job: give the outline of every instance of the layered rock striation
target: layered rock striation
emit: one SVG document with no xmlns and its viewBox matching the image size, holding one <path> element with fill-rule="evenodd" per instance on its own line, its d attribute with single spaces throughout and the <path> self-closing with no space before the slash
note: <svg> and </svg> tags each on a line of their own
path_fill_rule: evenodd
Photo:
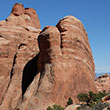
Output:
<svg viewBox="0 0 110 110">
<path fill-rule="evenodd" d="M 22 105 L 20 105 L 20 110 L 31 109 L 32 105 L 33 106 L 33 110 L 45 110 L 48 106 L 49 105 L 54 103 L 60 105 L 65 106 L 67 101 L 69 97 L 72 97 L 74 103 L 77 102 L 77 94 L 84 92 L 84 93 L 93 90 L 91 91 L 96 91 L 94 80 L 95 80 L 94 65 L 91 49 L 90 48 L 88 39 L 87 34 L 82 24 L 79 20 L 72 16 L 67 16 L 62 19 L 59 22 L 56 26 L 46 26 L 39 35 L 38 38 L 38 42 L 39 48 L 40 50 L 37 64 L 38 72 L 38 73 L 33 81 L 33 84 L 29 86 L 28 92 L 23 96 L 25 97 L 23 101 Z M 29 92 L 30 94 L 33 87 L 34 94 L 29 98 Z M 35 88 L 34 90 L 35 84 L 37 88 L 38 89 Z"/>
<path fill-rule="evenodd" d="M 4 21 L 1 21 L 0 24 L 0 110 L 11 110 L 15 109 L 22 99 L 22 91 L 24 91 L 31 81 L 36 73 L 36 71 L 33 59 L 35 56 L 35 62 L 37 60 L 37 56 L 36 56 L 39 51 L 39 49 L 37 45 L 37 37 L 40 32 L 40 24 L 36 13 L 34 9 L 28 9 L 24 9 L 23 5 L 19 4 L 15 4 L 13 7 L 11 15 Z M 32 74 L 31 76 L 33 75 L 33 77 L 30 77 L 26 76 L 28 81 L 29 79 L 30 81 L 26 84 L 25 85 L 25 87 L 21 87 L 24 86 L 21 84 L 26 82 L 22 82 L 23 76 L 23 74 Z M 26 65 L 32 58 L 32 61 L 26 67 Z M 31 67 L 35 70 L 30 70 L 30 68 Z M 24 69 L 28 67 L 28 71 Z M 30 16 L 34 14 L 34 16 Z M 36 20 L 36 25 L 35 23 Z M 35 17 L 36 15 L 36 19 Z M 32 62 L 32 66 L 31 64 Z"/>
<path fill-rule="evenodd" d="M 45 110 L 50 105 L 54 103 L 60 105 L 65 106 L 68 98 L 72 98 L 74 103 L 78 101 L 77 98 L 77 94 L 84 92 L 92 91 L 96 92 L 95 84 L 94 79 L 95 81 L 95 71 L 93 58 L 87 35 L 83 25 L 79 20 L 72 16 L 67 16 L 60 20 L 56 26 L 46 26 L 40 33 L 40 23 L 37 15 L 34 9 L 30 8 L 26 8 L 21 4 L 16 3 L 13 7 L 11 14 L 5 21 L 0 21 L 0 67 L 1 65 L 0 72 L 0 110 Z"/>
<path fill-rule="evenodd" d="M 97 90 L 98 91 L 102 91 L 106 90 L 104 91 L 109 92 L 110 90 L 110 77 L 107 73 L 95 79 L 95 83 Z"/>
</svg>

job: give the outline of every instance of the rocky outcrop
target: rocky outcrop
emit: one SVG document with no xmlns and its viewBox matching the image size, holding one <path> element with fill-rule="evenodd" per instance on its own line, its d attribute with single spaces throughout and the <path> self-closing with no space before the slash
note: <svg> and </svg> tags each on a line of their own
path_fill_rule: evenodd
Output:
<svg viewBox="0 0 110 110">
<path fill-rule="evenodd" d="M 25 109 L 29 110 L 33 106 L 32 110 L 36 110 L 36 106 L 38 110 L 44 110 L 50 105 L 54 103 L 60 105 L 65 106 L 69 97 L 71 97 L 72 98 L 74 103 L 77 102 L 77 98 L 76 98 L 78 93 L 87 92 L 91 90 L 96 91 L 94 80 L 95 80 L 94 65 L 92 54 L 86 32 L 82 24 L 79 20 L 72 16 L 67 16 L 60 20 L 56 27 L 52 26 L 46 26 L 42 31 L 38 37 L 38 41 L 40 52 L 39 51 L 38 66 L 38 74 L 30 87 L 31 88 L 35 87 L 35 84 L 37 88 L 38 89 L 34 90 L 33 94 L 30 99 L 29 93 L 31 93 L 31 89 L 24 95 L 24 99 L 22 105 L 20 105 L 20 110 L 25 110 Z M 35 82 L 37 78 L 37 83 L 34 83 Z M 39 76 L 40 73 L 40 78 Z"/>
<path fill-rule="evenodd" d="M 37 39 L 36 39 L 40 31 L 40 25 L 37 28 L 37 24 L 41 24 L 39 22 L 39 21 L 33 22 L 34 17 L 32 19 L 30 15 L 24 13 L 24 9 L 23 5 L 19 4 L 15 4 L 12 11 L 11 15 L 4 21 L 0 22 L 0 110 L 11 110 L 15 109 L 22 99 L 22 91 L 25 91 L 29 84 L 33 79 L 33 78 L 36 73 L 35 64 L 36 64 L 37 56 L 36 56 L 39 51 L 37 44 Z M 31 74 L 31 76 L 30 77 L 26 76 L 25 77 L 29 78 L 30 81 L 23 87 L 22 82 L 23 84 L 22 80 L 23 74 Z M 25 21 L 29 18 L 29 22 Z M 27 61 L 31 60 L 32 59 L 31 63 Z M 29 70 L 34 68 L 35 70 Z M 34 15 L 37 16 L 37 15 L 38 14 Z M 33 14 L 33 9 L 32 12 Z M 33 65 L 30 64 L 32 63 Z"/>
<path fill-rule="evenodd" d="M 10 16 L 5 20 L 7 21 L 6 25 L 20 26 L 26 28 L 28 31 L 29 29 L 27 28 L 31 28 L 35 30 L 35 28 L 40 29 L 40 24 L 38 16 L 36 12 L 33 8 L 23 8 L 25 7 L 21 4 L 18 3 L 14 5 Z"/>
<path fill-rule="evenodd" d="M 56 26 L 46 26 L 40 33 L 40 25 L 38 17 L 34 9 L 30 8 L 26 8 L 21 4 L 14 4 L 11 14 L 5 21 L 0 22 L 0 67 L 1 65 L 0 72 L 0 110 L 45 110 L 49 105 L 56 104 L 63 106 L 65 106 L 67 102 L 68 98 L 72 98 L 74 103 L 78 102 L 77 98 L 77 94 L 84 92 L 87 92 L 91 90 L 95 92 L 96 90 L 94 80 L 95 80 L 95 76 L 94 63 L 91 50 L 88 39 L 87 34 L 82 24 L 79 20 L 72 16 L 67 16 L 60 20 Z M 38 43 L 37 41 L 38 38 Z"/>
<path fill-rule="evenodd" d="M 109 92 L 110 90 L 110 77 L 107 73 L 103 75 L 97 78 L 96 77 L 95 83 L 97 90 L 98 91 L 102 91 L 106 90 L 104 91 Z"/>
</svg>

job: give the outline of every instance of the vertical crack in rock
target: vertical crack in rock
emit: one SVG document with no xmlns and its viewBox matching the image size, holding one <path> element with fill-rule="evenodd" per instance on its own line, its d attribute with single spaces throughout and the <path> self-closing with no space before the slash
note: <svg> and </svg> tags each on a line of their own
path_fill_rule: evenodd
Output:
<svg viewBox="0 0 110 110">
<path fill-rule="evenodd" d="M 12 70 L 11 68 L 10 76 L 10 80 L 12 78 L 13 74 L 13 69 L 16 62 L 15 62 L 17 57 L 17 53 L 16 53 L 13 59 Z"/>
<path fill-rule="evenodd" d="M 63 45 L 62 45 L 63 43 L 62 43 L 62 36 L 61 36 L 61 33 L 60 33 L 60 49 L 61 49 L 61 53 L 63 54 L 62 52 Z M 59 30 L 59 29 L 58 29 Z M 59 32 L 60 32 L 60 31 Z"/>
</svg>

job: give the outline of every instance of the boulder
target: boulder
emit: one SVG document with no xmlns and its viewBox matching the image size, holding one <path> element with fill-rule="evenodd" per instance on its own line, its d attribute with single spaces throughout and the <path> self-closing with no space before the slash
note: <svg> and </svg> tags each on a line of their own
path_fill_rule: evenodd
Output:
<svg viewBox="0 0 110 110">
<path fill-rule="evenodd" d="M 108 100 L 110 104 L 110 96 L 108 95 L 102 98 L 102 102 L 107 102 Z"/>
<path fill-rule="evenodd" d="M 65 110 L 79 110 L 77 108 L 81 106 L 79 105 L 70 105 L 66 107 Z"/>
</svg>

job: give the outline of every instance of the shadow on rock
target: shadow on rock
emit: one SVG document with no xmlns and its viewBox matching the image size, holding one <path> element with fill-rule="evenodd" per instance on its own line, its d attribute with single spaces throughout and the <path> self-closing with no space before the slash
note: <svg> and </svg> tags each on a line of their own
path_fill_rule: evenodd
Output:
<svg viewBox="0 0 110 110">
<path fill-rule="evenodd" d="M 38 57 L 40 55 L 36 55 L 35 57 L 28 62 L 25 66 L 23 71 L 22 84 L 22 97 L 26 91 L 26 90 L 33 80 L 36 75 L 37 73 L 38 75 L 38 69 L 37 65 Z"/>
</svg>

